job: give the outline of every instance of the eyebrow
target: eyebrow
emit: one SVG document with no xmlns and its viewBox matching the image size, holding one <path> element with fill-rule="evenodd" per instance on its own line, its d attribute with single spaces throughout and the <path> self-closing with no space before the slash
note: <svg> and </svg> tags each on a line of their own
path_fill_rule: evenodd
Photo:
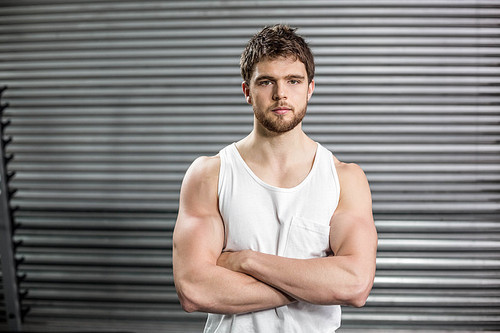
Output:
<svg viewBox="0 0 500 333">
<path fill-rule="evenodd" d="M 272 76 L 268 75 L 261 75 L 256 78 L 255 81 L 268 80 L 276 80 L 276 78 Z M 306 78 L 302 75 L 298 74 L 291 74 L 284 77 L 287 79 L 300 79 L 304 80 Z"/>
</svg>

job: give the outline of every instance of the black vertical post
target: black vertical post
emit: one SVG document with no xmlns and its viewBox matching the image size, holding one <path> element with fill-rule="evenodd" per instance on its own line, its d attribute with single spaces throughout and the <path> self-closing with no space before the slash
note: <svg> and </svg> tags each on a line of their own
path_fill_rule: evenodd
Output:
<svg viewBox="0 0 500 333">
<path fill-rule="evenodd" d="M 9 160 L 5 152 L 6 145 L 10 142 L 10 138 L 4 137 L 4 128 L 10 124 L 2 119 L 3 111 L 8 105 L 1 103 L 1 94 L 7 88 L 0 88 L 0 139 L 1 143 L 0 156 L 0 249 L 4 299 L 8 326 L 11 331 L 21 331 L 21 309 L 17 275 L 17 271 L 13 238 L 13 227 L 12 210 L 10 206 L 10 199 L 13 194 L 9 189 L 8 183 L 13 174 L 9 174 L 7 170 L 7 164 Z"/>
</svg>

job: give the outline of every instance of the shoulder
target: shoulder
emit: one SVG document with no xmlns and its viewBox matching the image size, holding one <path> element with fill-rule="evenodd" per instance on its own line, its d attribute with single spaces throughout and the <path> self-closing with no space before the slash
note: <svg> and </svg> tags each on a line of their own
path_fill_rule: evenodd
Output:
<svg viewBox="0 0 500 333">
<path fill-rule="evenodd" d="M 368 220 L 372 221 L 372 218 L 368 218 L 372 215 L 372 210 L 371 193 L 367 178 L 363 170 L 359 165 L 352 163 L 343 163 L 333 156 L 340 184 L 340 200 L 337 210 L 347 212 L 361 216 L 365 216 Z"/>
<path fill-rule="evenodd" d="M 186 172 L 182 183 L 181 192 L 181 203 L 196 201 L 201 198 L 211 199 L 210 198 L 216 199 L 217 195 L 218 178 L 220 166 L 220 157 L 217 155 L 209 157 L 205 156 L 199 157 L 192 163 Z"/>
<path fill-rule="evenodd" d="M 334 156 L 333 155 L 334 164 L 338 174 L 339 180 L 343 181 L 342 180 L 346 181 L 359 178 L 362 179 L 366 179 L 366 176 L 362 168 L 358 165 L 354 163 L 348 163 L 342 162 L 339 160 Z"/>
<path fill-rule="evenodd" d="M 371 202 L 371 192 L 367 178 L 362 168 L 358 165 L 354 163 L 346 163 L 339 161 L 334 155 L 333 159 L 338 176 L 340 185 L 340 193 L 341 199 L 345 202 L 347 198 L 357 201 L 364 201 Z"/>
<path fill-rule="evenodd" d="M 367 184 L 367 178 L 362 168 L 358 164 L 352 163 L 347 163 L 340 161 L 329 149 L 323 148 L 329 152 L 333 161 L 336 173 L 337 173 L 341 187 L 349 184 L 353 182 L 363 182 Z"/>
<path fill-rule="evenodd" d="M 218 173 L 220 168 L 221 160 L 219 154 L 213 156 L 201 156 L 195 159 L 189 167 L 188 172 L 205 176 Z"/>
<path fill-rule="evenodd" d="M 218 176 L 221 162 L 219 154 L 214 156 L 201 156 L 195 159 L 189 167 L 187 171 L 185 176 L 184 181 L 189 180 L 203 182 L 201 181 L 206 181 Z"/>
</svg>

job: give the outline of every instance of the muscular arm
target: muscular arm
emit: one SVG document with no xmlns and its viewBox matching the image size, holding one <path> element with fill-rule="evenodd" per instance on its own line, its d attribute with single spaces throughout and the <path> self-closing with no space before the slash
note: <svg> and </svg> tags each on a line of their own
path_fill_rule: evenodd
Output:
<svg viewBox="0 0 500 333">
<path fill-rule="evenodd" d="M 377 236 L 372 216 L 370 191 L 366 177 L 363 172 L 357 165 L 338 163 L 337 167 L 341 185 L 341 194 L 339 204 L 331 220 L 330 243 L 334 256 L 310 259 L 292 259 L 250 251 L 244 251 L 222 254 L 217 263 L 222 266 L 240 272 L 248 274 L 298 299 L 315 304 L 337 304 L 357 306 L 363 306 L 373 285 L 377 242 Z"/>
<path fill-rule="evenodd" d="M 204 157 L 196 160 L 186 174 L 181 190 L 179 212 L 173 236 L 173 262 L 175 286 L 182 306 L 188 312 L 197 311 L 228 314 L 248 312 L 281 306 L 290 303 L 294 300 L 276 289 L 248 275 L 232 271 L 216 265 L 217 260 L 223 248 L 224 236 L 223 222 L 218 210 L 217 199 L 217 186 L 220 161 L 218 157 Z"/>
</svg>

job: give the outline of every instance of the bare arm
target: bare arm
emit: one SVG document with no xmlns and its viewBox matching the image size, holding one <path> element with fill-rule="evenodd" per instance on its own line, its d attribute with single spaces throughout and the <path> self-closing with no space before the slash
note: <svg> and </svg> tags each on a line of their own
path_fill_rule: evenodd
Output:
<svg viewBox="0 0 500 333">
<path fill-rule="evenodd" d="M 373 221 L 371 206 L 371 195 L 366 177 L 361 169 L 357 165 L 337 163 L 341 187 L 340 202 L 331 220 L 330 243 L 334 256 L 310 259 L 292 259 L 250 251 L 243 251 L 231 253 L 223 253 L 219 259 L 218 264 L 233 270 L 248 274 L 298 299 L 315 304 L 339 304 L 357 306 L 363 306 L 373 285 L 377 242 L 377 235 Z"/>
<path fill-rule="evenodd" d="M 184 309 L 189 312 L 196 311 L 227 314 L 242 313 L 276 307 L 291 303 L 293 299 L 272 287 L 265 284 L 248 275 L 231 271 L 215 264 L 222 250 L 224 241 L 224 231 L 222 219 L 218 210 L 217 199 L 217 186 L 220 161 L 218 157 L 203 157 L 196 160 L 186 173 L 181 190 L 179 212 L 173 236 L 173 257 L 174 281 L 180 301 Z"/>
</svg>

